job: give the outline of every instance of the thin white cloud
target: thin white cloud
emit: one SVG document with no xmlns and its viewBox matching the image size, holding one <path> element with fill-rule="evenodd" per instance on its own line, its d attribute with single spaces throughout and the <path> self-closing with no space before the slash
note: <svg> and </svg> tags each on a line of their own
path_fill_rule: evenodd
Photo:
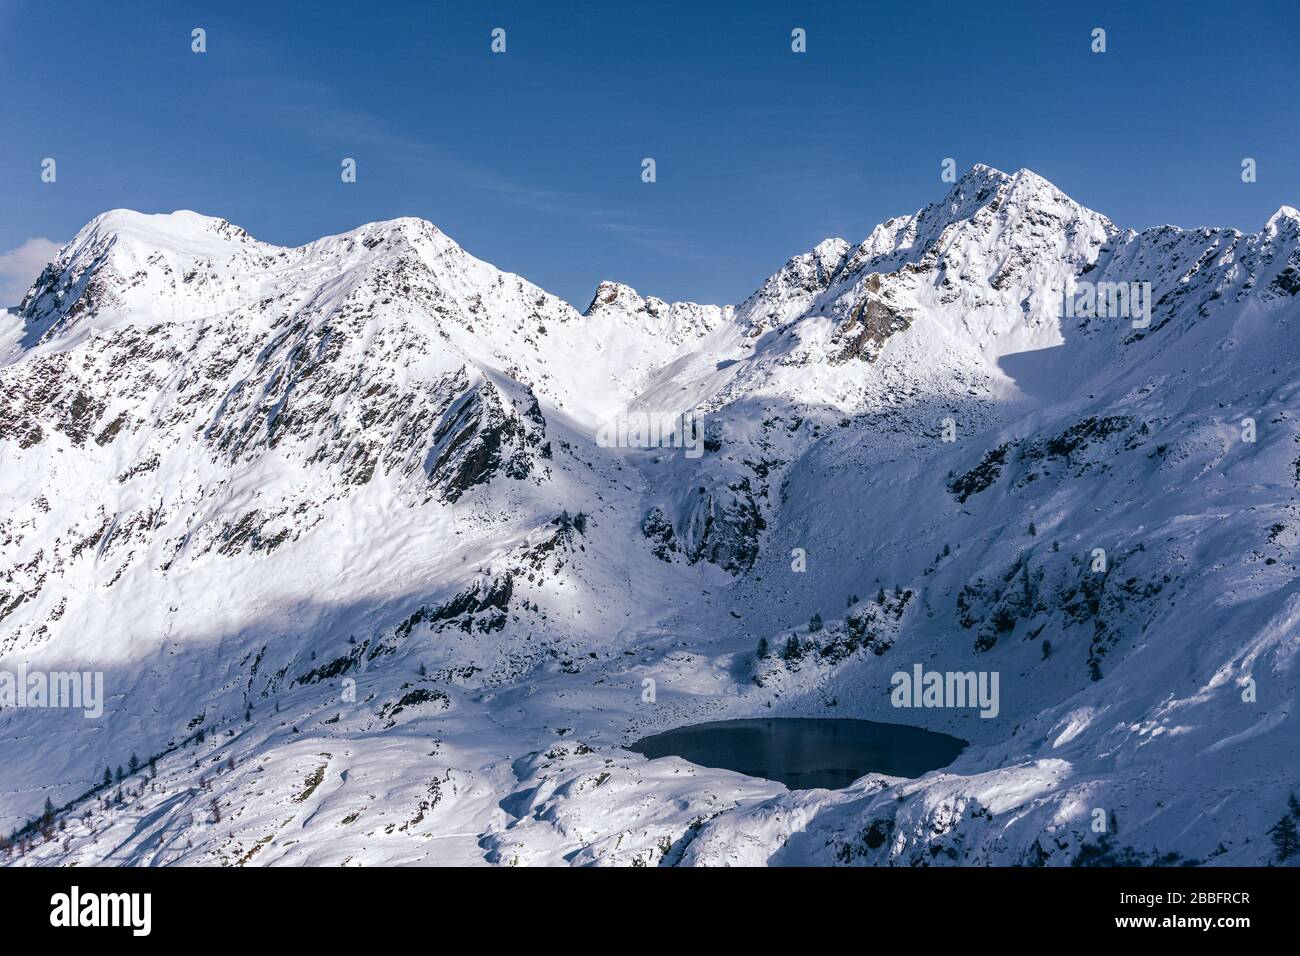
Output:
<svg viewBox="0 0 1300 956">
<path fill-rule="evenodd" d="M 346 98 L 331 86 L 298 78 L 250 75 L 248 100 L 258 115 L 276 130 L 293 129 L 297 134 L 344 146 L 366 145 L 402 150 L 409 158 L 436 167 L 440 174 L 453 178 L 470 188 L 497 195 L 507 201 L 549 216 L 567 216 L 614 236 L 633 246 L 670 258 L 699 259 L 703 254 L 681 234 L 645 224 L 615 209 L 594 206 L 574 193 L 515 182 L 486 166 L 427 139 L 408 136 L 379 114 L 340 105 Z"/>
<path fill-rule="evenodd" d="M 54 258 L 61 246 L 45 237 L 28 239 L 16 248 L 0 253 L 0 308 L 11 307 L 18 304 L 30 286 L 48 262 Z"/>
</svg>

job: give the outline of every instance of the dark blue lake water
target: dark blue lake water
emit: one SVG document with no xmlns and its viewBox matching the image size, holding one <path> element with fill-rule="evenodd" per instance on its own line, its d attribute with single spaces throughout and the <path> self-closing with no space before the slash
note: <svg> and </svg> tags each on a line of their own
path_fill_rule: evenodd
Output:
<svg viewBox="0 0 1300 956">
<path fill-rule="evenodd" d="M 792 789 L 839 789 L 871 771 L 910 779 L 952 763 L 967 742 L 952 736 L 905 725 L 850 719 L 796 718 L 761 718 L 719 721 L 677 728 L 636 741 L 627 748 L 651 758 L 674 755 L 701 766 L 732 770 L 752 776 L 779 781 Z"/>
</svg>

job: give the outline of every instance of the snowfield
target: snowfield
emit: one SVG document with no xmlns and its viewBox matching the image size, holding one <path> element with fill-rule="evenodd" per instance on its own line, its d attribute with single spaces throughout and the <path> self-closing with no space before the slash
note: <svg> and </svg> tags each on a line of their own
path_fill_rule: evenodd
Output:
<svg viewBox="0 0 1300 956">
<path fill-rule="evenodd" d="M 232 223 L 191 213 L 105 212 L 66 245 L 0 327 L 0 673 L 102 672 L 103 717 L 0 697 L 0 862 L 12 865 L 1065 865 L 1080 863 L 1263 865 L 1276 861 L 1268 833 L 1300 786 L 1300 212 L 1284 206 L 1253 236 L 1226 229 L 1122 229 L 1033 174 L 975 166 L 939 203 L 880 225 L 859 245 L 832 238 L 787 263 L 739 305 L 670 304 L 605 281 L 585 312 L 468 254 L 429 222 L 378 222 L 295 249 L 265 245 Z M 856 717 L 922 726 L 971 741 L 953 765 L 911 781 L 869 774 L 842 791 L 789 791 L 781 784 L 622 749 L 643 735 L 699 721 L 770 715 Z M 918 666 L 942 672 L 997 672 L 1001 702 L 992 720 L 969 708 L 894 708 L 890 675 Z M 620 416 L 700 414 L 705 451 L 601 447 L 596 434 Z M 1149 315 L 1080 314 L 1063 303 L 1095 287 L 1104 296 L 1149 282 Z"/>
</svg>

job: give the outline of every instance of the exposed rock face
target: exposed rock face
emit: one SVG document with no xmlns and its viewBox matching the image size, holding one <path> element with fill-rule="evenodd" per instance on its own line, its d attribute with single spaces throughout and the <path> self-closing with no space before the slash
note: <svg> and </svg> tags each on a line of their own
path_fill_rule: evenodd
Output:
<svg viewBox="0 0 1300 956">
<path fill-rule="evenodd" d="M 840 363 L 855 359 L 870 361 L 877 357 L 889 337 L 909 326 L 912 320 L 891 306 L 889 290 L 882 291 L 882 278 L 878 273 L 871 273 L 862 284 L 865 295 L 836 329 L 831 340 L 832 344 L 841 346 L 841 350 L 830 358 L 832 362 Z"/>
<path fill-rule="evenodd" d="M 692 563 L 703 560 L 716 565 L 735 575 L 751 568 L 758 555 L 760 534 L 767 525 L 747 479 L 743 478 L 738 482 L 711 489 L 701 486 L 692 494 L 688 492 L 681 507 L 682 546 L 687 560 Z"/>
<path fill-rule="evenodd" d="M 649 511 L 642 522 L 641 528 L 643 535 L 653 543 L 653 552 L 657 558 L 666 562 L 671 562 L 673 556 L 678 550 L 674 526 L 661 509 L 656 506 Z"/>
<path fill-rule="evenodd" d="M 533 470 L 533 463 L 545 433 L 545 422 L 531 393 L 524 388 L 532 418 L 519 414 L 497 388 L 484 381 L 475 386 L 466 386 L 443 413 L 430 439 L 430 446 L 424 456 L 426 474 L 445 502 L 456 502 L 469 488 L 486 483 L 499 473 L 517 480 L 528 478 Z"/>
</svg>

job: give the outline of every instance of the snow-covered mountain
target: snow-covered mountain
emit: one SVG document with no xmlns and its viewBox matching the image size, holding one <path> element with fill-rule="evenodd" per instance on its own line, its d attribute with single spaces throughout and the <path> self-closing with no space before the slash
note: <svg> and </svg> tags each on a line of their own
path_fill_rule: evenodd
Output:
<svg viewBox="0 0 1300 956">
<path fill-rule="evenodd" d="M 90 222 L 0 319 L 0 672 L 102 671 L 105 712 L 7 706 L 0 710 L 0 833 L 20 832 L 7 864 L 995 864 L 1123 860 L 1259 864 L 1273 859 L 1267 832 L 1298 785 L 1297 652 L 1300 648 L 1300 212 L 1284 206 L 1253 236 L 1226 229 L 1121 229 L 1034 174 L 975 167 L 937 204 L 880 225 L 858 246 L 833 238 L 790 260 L 740 305 L 671 304 L 606 281 L 585 312 L 472 256 L 424 220 L 381 222 L 293 249 L 265 245 L 220 218 L 111 211 Z M 761 715 L 862 717 L 939 729 L 971 741 L 954 765 L 912 781 L 870 774 L 842 791 L 788 791 L 780 784 L 621 749 L 644 734 L 702 720 Z M 890 703 L 891 675 L 913 668 L 1000 673 L 998 717 L 953 708 L 900 711 Z M 599 437 L 611 422 L 700 415 L 704 450 L 608 447 Z M 796 632 L 801 653 L 756 657 L 760 637 L 780 648 Z M 49 799 L 59 823 L 30 826 Z M 1091 828 L 1099 808 L 1113 824 L 1103 840 Z"/>
</svg>

